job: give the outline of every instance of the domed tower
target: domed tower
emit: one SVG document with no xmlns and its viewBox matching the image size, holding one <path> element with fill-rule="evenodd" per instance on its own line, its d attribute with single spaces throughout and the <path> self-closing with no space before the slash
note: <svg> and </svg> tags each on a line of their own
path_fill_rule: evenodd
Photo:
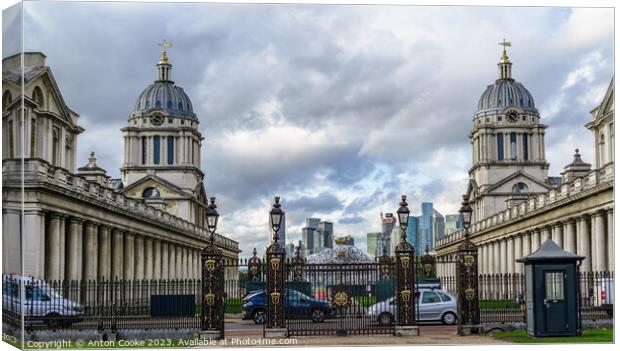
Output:
<svg viewBox="0 0 620 351">
<path fill-rule="evenodd" d="M 172 46 L 169 42 L 162 42 L 162 55 L 157 66 L 157 79 L 142 91 L 128 120 L 128 126 L 122 129 L 125 145 L 124 161 L 121 171 L 122 180 L 124 187 L 122 191 L 127 196 L 143 199 L 147 203 L 198 225 L 202 225 L 203 213 L 207 206 L 203 182 L 204 174 L 201 170 L 200 159 L 201 145 L 203 138 L 198 131 L 199 120 L 193 110 L 191 100 L 181 87 L 177 86 L 172 80 L 172 66 L 169 62 L 166 50 Z"/>
<path fill-rule="evenodd" d="M 472 150 L 472 166 L 469 172 L 470 180 L 466 194 L 472 204 L 475 221 L 485 218 L 506 209 L 508 205 L 526 200 L 529 196 L 545 192 L 551 188 L 548 178 L 548 164 L 545 158 L 544 136 L 546 125 L 542 124 L 532 96 L 524 86 L 512 78 L 512 66 L 505 48 L 511 44 L 505 40 L 499 44 L 503 46 L 502 55 L 498 64 L 499 78 L 484 91 L 478 102 L 477 109 L 473 117 L 473 129 L 470 135 Z"/>
</svg>

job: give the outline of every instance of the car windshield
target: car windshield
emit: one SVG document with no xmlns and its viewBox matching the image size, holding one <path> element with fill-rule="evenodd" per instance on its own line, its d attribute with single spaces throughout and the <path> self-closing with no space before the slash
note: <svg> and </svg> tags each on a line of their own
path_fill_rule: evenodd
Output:
<svg viewBox="0 0 620 351">
<path fill-rule="evenodd" d="M 302 299 L 311 300 L 312 298 L 300 292 L 293 290 L 288 290 L 287 293 L 290 299 L 300 300 Z"/>
</svg>

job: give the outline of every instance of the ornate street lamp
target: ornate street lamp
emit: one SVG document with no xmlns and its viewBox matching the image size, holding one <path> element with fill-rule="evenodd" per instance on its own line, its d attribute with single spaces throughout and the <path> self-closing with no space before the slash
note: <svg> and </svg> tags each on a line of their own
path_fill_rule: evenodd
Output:
<svg viewBox="0 0 620 351">
<path fill-rule="evenodd" d="M 215 197 L 210 197 L 210 203 L 208 206 L 206 213 L 207 224 L 207 228 L 210 234 L 210 241 L 213 242 L 213 235 L 215 234 L 219 217 L 219 214 L 216 209 L 217 207 L 215 204 Z"/>
<path fill-rule="evenodd" d="M 471 222 L 471 218 L 473 210 L 468 200 L 467 199 L 466 195 L 463 195 L 463 200 L 461 204 L 461 208 L 459 210 L 460 215 L 463 226 L 466 230 L 470 228 Z"/>
<path fill-rule="evenodd" d="M 399 205 L 400 206 L 398 210 L 397 211 L 399 222 L 401 230 L 401 240 L 405 240 L 406 236 L 406 232 L 408 225 L 408 221 L 410 213 L 410 210 L 408 209 L 408 205 L 406 201 L 406 195 L 401 195 L 401 201 Z"/>
<path fill-rule="evenodd" d="M 201 326 L 200 337 L 204 339 L 221 339 L 224 335 L 224 310 L 223 305 L 224 279 L 223 255 L 222 250 L 215 245 L 214 240 L 214 235 L 217 229 L 219 214 L 216 209 L 215 201 L 215 197 L 211 197 L 206 212 L 207 229 L 209 233 L 209 240 L 201 254 L 202 279 Z"/>
<path fill-rule="evenodd" d="M 274 197 L 275 202 L 270 212 L 271 224 L 272 228 L 274 232 L 274 242 L 278 242 L 279 238 L 278 231 L 279 233 L 284 212 L 281 208 L 279 195 Z"/>
</svg>

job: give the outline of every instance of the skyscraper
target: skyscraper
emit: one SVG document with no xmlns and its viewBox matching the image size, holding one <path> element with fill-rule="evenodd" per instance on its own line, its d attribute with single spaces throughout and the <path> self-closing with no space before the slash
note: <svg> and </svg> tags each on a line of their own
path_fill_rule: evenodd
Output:
<svg viewBox="0 0 620 351">
<path fill-rule="evenodd" d="M 391 243 L 391 239 L 390 239 L 392 231 L 395 225 L 397 220 L 392 213 L 384 213 L 386 214 L 381 213 L 382 231 L 382 245 L 377 249 L 380 250 L 377 254 L 382 255 L 384 248 L 387 252 L 389 256 L 390 253 Z"/>
<path fill-rule="evenodd" d="M 380 232 L 370 232 L 372 233 L 367 233 L 367 253 L 373 256 L 377 256 L 380 255 L 380 251 L 378 254 L 377 250 L 381 243 L 381 237 L 382 233 Z"/>
<path fill-rule="evenodd" d="M 445 222 L 444 233 L 437 233 L 436 238 L 436 240 L 442 238 L 446 235 L 450 234 L 460 229 L 462 229 L 462 225 L 461 218 L 459 214 L 450 214 L 445 216 Z"/>
<path fill-rule="evenodd" d="M 324 249 L 333 247 L 333 223 L 329 221 L 323 221 L 319 218 L 306 218 L 306 225 L 302 230 L 302 242 L 305 249 L 304 254 L 306 256 L 320 252 Z"/>
</svg>

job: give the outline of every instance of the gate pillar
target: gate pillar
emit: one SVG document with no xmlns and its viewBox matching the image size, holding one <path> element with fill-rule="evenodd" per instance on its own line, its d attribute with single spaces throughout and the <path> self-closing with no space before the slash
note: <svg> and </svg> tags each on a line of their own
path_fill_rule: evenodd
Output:
<svg viewBox="0 0 620 351">
<path fill-rule="evenodd" d="M 396 335 L 417 335 L 416 306 L 416 300 L 417 296 L 414 254 L 415 251 L 414 246 L 407 241 L 406 233 L 409 211 L 407 207 L 406 196 L 402 194 L 402 200 L 400 203 L 400 207 L 397 212 L 399 216 L 401 240 L 395 249 L 396 259 L 397 288 L 396 295 L 397 302 L 396 325 L 395 331 Z"/>
<path fill-rule="evenodd" d="M 464 242 L 458 246 L 457 278 L 458 322 L 458 331 L 459 335 L 466 335 L 479 332 L 480 328 L 479 307 L 478 273 L 477 256 L 477 246 L 471 242 L 467 237 Z"/>
<path fill-rule="evenodd" d="M 211 197 L 211 202 L 207 210 L 207 218 L 210 223 L 209 216 L 216 217 L 215 222 L 208 225 L 210 234 L 208 243 L 201 253 L 202 281 L 201 316 L 201 328 L 200 335 L 201 339 L 209 339 L 218 340 L 224 338 L 224 276 L 223 255 L 221 250 L 215 245 L 213 236 L 215 232 L 217 221 L 217 214 L 215 202 L 215 198 Z"/>
<path fill-rule="evenodd" d="M 266 301 L 267 299 L 267 319 L 264 331 L 264 337 L 286 337 L 287 333 L 284 316 L 284 302 L 286 298 L 284 287 L 284 282 L 285 250 L 279 242 L 279 238 L 278 234 L 284 213 L 279 202 L 280 197 L 276 196 L 270 215 L 270 221 L 274 234 L 272 244 L 268 246 L 266 254 L 267 278 Z"/>
</svg>

